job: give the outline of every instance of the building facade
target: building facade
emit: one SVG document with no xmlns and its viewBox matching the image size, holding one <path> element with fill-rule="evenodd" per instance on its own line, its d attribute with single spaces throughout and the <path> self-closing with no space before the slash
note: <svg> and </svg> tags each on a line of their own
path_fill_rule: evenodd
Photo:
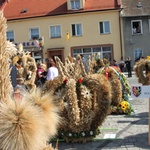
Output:
<svg viewBox="0 0 150 150">
<path fill-rule="evenodd" d="M 22 42 L 25 50 L 31 51 L 33 57 L 37 60 L 43 59 L 43 62 L 47 58 L 57 56 L 61 57 L 62 62 L 66 56 L 70 55 L 74 57 L 78 54 L 82 54 L 86 57 L 91 54 L 100 52 L 102 58 L 107 58 L 111 61 L 114 59 L 119 60 L 122 55 L 121 39 L 120 30 L 120 4 L 118 0 L 110 0 L 105 2 L 102 0 L 97 0 L 95 3 L 91 0 L 60 0 L 56 1 L 48 0 L 46 2 L 43 0 L 38 1 L 32 0 L 30 4 L 27 0 L 14 0 L 16 1 L 9 0 L 4 8 L 4 16 L 6 17 L 8 26 L 7 36 L 8 40 L 12 41 L 17 44 Z"/>
<path fill-rule="evenodd" d="M 126 57 L 130 56 L 132 60 L 132 66 L 134 65 L 136 61 L 137 61 L 143 57 L 150 55 L 150 1 L 148 0 L 144 0 L 139 2 L 138 0 L 122 0 L 121 4 L 122 6 L 121 16 L 123 33 L 123 37 L 122 37 L 124 45 L 123 48 L 125 58 L 128 58 Z"/>
</svg>

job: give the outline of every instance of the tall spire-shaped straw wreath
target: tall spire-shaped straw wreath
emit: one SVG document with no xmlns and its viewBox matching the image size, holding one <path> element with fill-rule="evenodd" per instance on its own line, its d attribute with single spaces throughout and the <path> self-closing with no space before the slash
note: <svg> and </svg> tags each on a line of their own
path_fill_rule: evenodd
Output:
<svg viewBox="0 0 150 150">
<path fill-rule="evenodd" d="M 0 150 L 45 150 L 43 149 L 52 150 L 52 146 L 46 146 L 46 142 L 56 134 L 57 130 L 60 120 L 59 114 L 59 110 L 57 106 L 53 100 L 54 98 L 48 93 L 43 94 L 39 88 L 32 93 L 22 93 L 21 92 L 22 96 L 19 102 L 11 93 L 11 84 L 9 74 L 10 74 L 10 70 L 9 66 L 8 59 L 12 57 L 16 51 L 15 46 L 6 40 L 6 30 L 7 26 L 6 24 L 6 20 L 3 16 L 3 12 L 0 11 L 0 36 L 1 34 L 0 41 L 0 74 L 1 72 L 0 79 Z"/>
</svg>

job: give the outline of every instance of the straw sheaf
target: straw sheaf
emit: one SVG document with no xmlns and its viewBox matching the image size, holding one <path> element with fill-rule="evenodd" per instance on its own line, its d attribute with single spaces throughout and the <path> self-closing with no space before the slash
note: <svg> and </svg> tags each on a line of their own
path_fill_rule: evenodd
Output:
<svg viewBox="0 0 150 150">
<path fill-rule="evenodd" d="M 7 102 L 8 98 L 7 97 L 9 96 L 11 89 L 11 85 L 10 78 L 9 73 L 10 75 L 10 69 L 9 65 L 11 64 L 8 63 L 9 57 L 8 51 L 9 49 L 7 48 L 11 48 L 8 46 L 10 46 L 9 44 L 11 43 L 7 42 L 6 35 L 6 31 L 7 27 L 6 20 L 3 15 L 3 11 L 0 11 L 0 36 L 1 34 L 0 41 L 0 66 L 1 70 L 0 83 L 0 100 L 2 100 L 6 102 Z"/>
<path fill-rule="evenodd" d="M 96 59 L 92 61 L 94 65 L 93 64 L 93 69 L 95 73 L 97 73 L 99 69 L 105 66 L 103 59 L 97 58 L 99 59 L 94 58 Z"/>
<path fill-rule="evenodd" d="M 105 71 L 104 69 L 102 73 L 105 75 L 106 73 L 106 71 L 109 75 L 108 79 L 110 83 L 112 91 L 111 90 L 112 96 L 112 100 L 111 104 L 115 106 L 117 106 L 119 103 L 120 102 L 122 101 L 122 86 L 117 74 L 115 72 L 111 67 L 107 68 Z"/>
<path fill-rule="evenodd" d="M 143 84 L 141 85 L 149 85 L 149 79 L 150 75 L 149 77 L 150 71 L 150 60 L 146 59 L 142 59 L 136 63 L 134 67 L 134 72 L 135 70 L 136 75 L 138 78 L 138 82 L 141 83 Z M 145 74 L 144 72 L 145 70 Z"/>
<path fill-rule="evenodd" d="M 39 90 L 38 87 L 35 91 L 30 94 L 30 97 L 27 97 L 26 95 L 26 99 L 32 101 L 35 105 L 40 108 L 43 114 L 43 116 L 42 116 L 46 124 L 46 130 L 49 136 L 49 138 L 51 138 L 55 135 L 56 135 L 58 127 L 60 123 L 61 119 L 59 113 L 59 108 L 58 103 L 57 105 L 54 101 L 54 96 L 52 96 L 52 95 L 48 93 L 44 93 L 44 95 L 40 88 Z"/>
<path fill-rule="evenodd" d="M 92 99 L 92 105 L 94 106 L 92 110 L 94 111 L 94 116 L 91 127 L 92 127 L 92 129 L 96 128 L 102 124 L 109 112 L 111 100 L 111 88 L 110 84 L 106 78 L 102 75 L 98 74 L 92 74 L 84 79 L 85 83 L 85 86 L 90 89 L 94 96 L 95 91 L 96 93 L 96 99 Z"/>
<path fill-rule="evenodd" d="M 80 55 L 77 55 L 75 64 L 74 69 L 74 79 L 79 79 L 79 77 L 83 76 L 84 78 L 87 74 L 85 70 L 85 67 L 84 66 Z"/>
<path fill-rule="evenodd" d="M 91 92 L 90 89 L 89 90 L 86 86 L 82 85 L 79 87 L 79 91 L 77 91 L 77 96 L 78 96 L 80 100 L 79 99 L 80 113 L 80 125 L 82 126 L 82 130 L 81 131 L 85 128 L 88 130 L 90 130 L 91 125 L 93 120 L 92 121 L 94 114 L 92 110 L 92 93 L 89 92 Z"/>
<path fill-rule="evenodd" d="M 74 75 L 74 65 L 76 65 L 72 62 L 71 62 L 69 58 L 71 57 L 68 58 L 68 56 L 65 60 L 65 66 L 66 70 L 69 70 L 69 75 L 68 73 L 69 77 L 73 77 Z"/>
<path fill-rule="evenodd" d="M 62 84 L 65 79 L 66 78 L 59 75 L 58 77 L 57 77 L 52 80 L 50 80 L 46 81 L 45 86 L 45 93 L 47 91 L 52 93 L 53 95 L 54 93 L 58 87 Z"/>
<path fill-rule="evenodd" d="M 71 131 L 76 132 L 77 130 L 76 126 L 80 125 L 79 124 L 80 118 L 80 108 L 78 106 L 78 102 L 79 100 L 77 99 L 76 86 L 76 81 L 73 79 L 69 79 L 67 84 L 66 87 L 66 94 L 67 92 L 65 99 L 66 97 L 66 101 L 68 105 L 67 109 L 68 121 L 67 120 L 68 124 L 68 125 L 71 130 Z"/>
<path fill-rule="evenodd" d="M 43 118 L 43 112 L 37 107 L 32 103 L 25 99 L 22 100 L 21 103 L 15 103 L 15 101 L 11 99 L 10 99 L 8 104 L 7 105 L 4 103 L 0 103 L 0 149 L 5 150 L 40 150 L 44 147 L 45 143 L 48 138 L 48 134 L 47 134 L 45 121 Z"/>
<path fill-rule="evenodd" d="M 61 76 L 62 77 L 67 76 L 68 77 L 69 76 L 67 71 L 64 65 L 58 57 L 55 57 L 56 65 L 58 69 L 60 77 Z"/>
<path fill-rule="evenodd" d="M 17 51 L 17 47 L 16 49 L 15 43 L 14 45 L 12 42 L 7 41 L 7 45 L 6 52 L 9 58 L 12 58 L 15 54 L 16 56 Z"/>
</svg>

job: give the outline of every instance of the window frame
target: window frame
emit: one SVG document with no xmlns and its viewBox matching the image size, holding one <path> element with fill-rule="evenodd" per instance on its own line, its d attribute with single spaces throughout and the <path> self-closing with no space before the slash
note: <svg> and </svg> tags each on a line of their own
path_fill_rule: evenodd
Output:
<svg viewBox="0 0 150 150">
<path fill-rule="evenodd" d="M 49 28 L 49 38 L 57 38 L 61 38 L 62 36 L 61 29 L 61 25 L 50 25 Z M 54 31 L 56 36 L 54 36 L 52 37 L 51 28 L 52 27 L 54 27 Z M 59 27 L 60 33 L 59 37 L 58 35 L 57 37 L 57 27 Z"/>
<path fill-rule="evenodd" d="M 107 21 L 99 21 L 99 33 L 102 34 L 110 34 L 111 32 L 111 26 L 110 21 L 106 20 Z M 108 23 L 109 27 L 109 31 L 106 31 L 106 27 L 105 23 L 107 23 L 108 21 L 109 25 Z M 101 27 L 101 22 L 102 24 L 102 30 Z M 103 32 L 100 31 L 103 30 Z"/>
<path fill-rule="evenodd" d="M 14 30 L 8 30 L 6 33 L 7 40 L 11 42 L 14 42 L 15 41 L 15 37 Z M 13 38 L 11 39 L 12 38 L 8 38 L 7 34 L 8 32 L 12 32 L 13 34 Z"/>
<path fill-rule="evenodd" d="M 134 51 L 134 59 L 136 62 L 136 59 L 140 59 L 141 56 L 142 58 L 143 54 L 143 49 L 141 48 L 135 48 Z M 140 55 L 137 57 L 135 56 Z M 135 52 L 138 51 L 140 52 Z"/>
<path fill-rule="evenodd" d="M 87 46 L 83 47 L 85 46 L 81 47 L 75 47 L 72 49 L 72 53 L 73 57 L 75 57 L 79 54 L 85 55 L 84 56 L 86 59 L 89 55 L 93 56 L 91 55 L 96 54 L 100 53 L 101 55 L 100 56 L 102 59 L 105 54 L 110 54 L 110 61 L 109 59 L 110 63 L 113 59 L 113 47 L 110 45 L 102 46 L 98 45 L 100 46 Z M 84 52 L 84 49 L 91 49 L 91 52 Z M 111 49 L 109 50 L 105 50 L 102 48 L 106 48 L 104 47 L 108 47 Z M 95 50 L 96 48 L 100 49 L 96 52 L 94 52 L 94 48 Z M 77 52 L 74 52 L 75 51 Z"/>
<path fill-rule="evenodd" d="M 150 32 L 150 19 L 148 19 L 149 29 L 149 34 Z"/>
<path fill-rule="evenodd" d="M 71 29 L 72 35 L 73 37 L 82 36 L 83 34 L 82 23 L 73 23 L 75 24 L 71 24 Z M 80 27 L 81 33 L 78 33 L 78 27 L 76 26 L 80 25 Z M 73 29 L 75 33 L 75 34 L 74 36 Z M 74 29 L 73 28 L 74 25 Z"/>
<path fill-rule="evenodd" d="M 132 35 L 139 35 L 143 34 L 143 29 L 142 20 L 131 20 L 131 29 L 132 33 L 131 31 Z M 134 27 L 133 24 L 135 22 L 140 22 L 140 32 L 139 33 L 136 31 L 135 32 L 137 33 L 134 33 Z M 135 29 L 136 30 L 136 27 Z"/>
<path fill-rule="evenodd" d="M 40 28 L 38 27 L 30 27 L 29 30 L 29 37 L 31 41 L 32 39 L 33 41 L 34 37 L 32 37 L 31 32 L 32 29 L 38 29 L 38 37 L 34 39 L 37 39 L 37 41 L 40 37 Z"/>
<path fill-rule="evenodd" d="M 80 1 L 81 0 L 70 0 L 70 8 L 73 10 L 79 10 L 81 8 L 80 4 L 81 6 Z M 72 6 L 72 4 L 73 4 L 73 5 Z M 75 7 L 72 7 L 73 6 Z"/>
</svg>

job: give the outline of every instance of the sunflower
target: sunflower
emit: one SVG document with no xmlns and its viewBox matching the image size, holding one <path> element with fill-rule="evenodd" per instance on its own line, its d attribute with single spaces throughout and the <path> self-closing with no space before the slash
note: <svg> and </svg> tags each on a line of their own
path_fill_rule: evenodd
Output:
<svg viewBox="0 0 150 150">
<path fill-rule="evenodd" d="M 124 111 L 127 109 L 125 105 L 123 104 L 122 103 L 121 109 Z"/>
<path fill-rule="evenodd" d="M 125 101 L 123 101 L 122 100 L 121 105 L 123 104 L 126 108 L 127 110 L 130 106 L 129 102 Z"/>
</svg>

